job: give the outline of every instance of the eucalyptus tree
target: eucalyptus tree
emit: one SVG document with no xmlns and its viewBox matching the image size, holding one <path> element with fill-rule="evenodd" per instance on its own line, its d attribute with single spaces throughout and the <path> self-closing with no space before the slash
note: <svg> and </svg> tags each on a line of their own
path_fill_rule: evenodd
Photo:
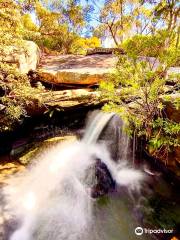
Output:
<svg viewBox="0 0 180 240">
<path fill-rule="evenodd" d="M 116 46 L 117 46 L 123 41 L 124 37 L 128 32 L 131 28 L 133 22 L 132 7 L 132 1 L 120 0 L 117 0 L 113 1 L 105 1 L 104 5 L 100 11 L 99 20 L 100 24 L 99 29 L 106 35 L 112 37 L 113 40 Z"/>
<path fill-rule="evenodd" d="M 126 39 L 131 36 L 135 34 L 147 34 L 149 31 L 151 20 L 152 18 L 151 9 L 150 9 L 137 0 L 109 0 L 104 2 L 101 4 L 96 4 L 93 18 L 98 22 L 98 26 L 94 30 L 96 35 L 102 37 L 106 36 L 113 39 L 115 46 L 119 46 Z"/>
<path fill-rule="evenodd" d="M 175 41 L 176 48 L 178 48 L 179 44 L 180 26 L 180 4 L 178 0 L 161 0 L 163 1 L 157 0 L 153 0 L 155 1 L 149 0 L 145 0 L 140 3 L 145 4 L 150 4 L 153 6 L 152 8 L 153 22 L 154 22 L 156 26 L 155 33 L 158 29 L 158 31 L 161 29 L 165 30 L 163 32 L 164 36 L 161 36 L 166 38 L 166 46 L 170 45 L 172 41 Z"/>
</svg>

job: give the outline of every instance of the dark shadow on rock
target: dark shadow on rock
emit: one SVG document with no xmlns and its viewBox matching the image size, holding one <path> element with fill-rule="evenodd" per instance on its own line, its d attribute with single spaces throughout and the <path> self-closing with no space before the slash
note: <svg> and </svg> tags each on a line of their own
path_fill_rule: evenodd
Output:
<svg viewBox="0 0 180 240">
<path fill-rule="evenodd" d="M 99 159 L 96 160 L 95 168 L 95 172 L 96 184 L 92 187 L 91 191 L 91 195 L 93 198 L 97 198 L 103 196 L 107 194 L 111 191 L 114 191 L 116 186 L 115 182 L 112 177 L 110 172 L 107 167 L 105 163 L 104 163 Z"/>
</svg>

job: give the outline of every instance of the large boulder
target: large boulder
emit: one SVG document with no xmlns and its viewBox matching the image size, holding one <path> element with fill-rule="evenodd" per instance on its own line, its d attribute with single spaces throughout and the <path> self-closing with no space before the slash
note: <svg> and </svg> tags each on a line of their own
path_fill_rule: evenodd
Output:
<svg viewBox="0 0 180 240">
<path fill-rule="evenodd" d="M 19 69 L 21 73 L 28 73 L 30 69 L 31 70 L 36 70 L 37 66 L 39 62 L 40 56 L 40 52 L 39 48 L 36 43 L 35 43 L 32 41 L 22 41 L 19 48 L 19 46 L 10 45 L 12 46 L 6 46 L 0 47 L 0 62 L 16 65 L 18 69 Z"/>
<path fill-rule="evenodd" d="M 76 55 L 67 55 L 51 56 L 47 56 L 42 59 L 41 65 L 38 69 L 38 73 L 40 80 L 49 83 L 57 85 L 92 85 L 97 84 L 101 81 L 106 79 L 115 66 L 118 60 L 116 56 L 109 54 L 105 54 L 103 55 L 84 56 Z"/>
</svg>

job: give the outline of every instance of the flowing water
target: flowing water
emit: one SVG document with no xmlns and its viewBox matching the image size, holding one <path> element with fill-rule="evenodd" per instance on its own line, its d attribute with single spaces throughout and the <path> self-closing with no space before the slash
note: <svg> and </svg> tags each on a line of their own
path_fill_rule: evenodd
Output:
<svg viewBox="0 0 180 240">
<path fill-rule="evenodd" d="M 7 208 L 18 221 L 18 229 L 10 236 L 10 240 L 119 240 L 152 239 L 148 235 L 138 236 L 134 235 L 134 229 L 140 224 L 134 215 L 138 214 L 137 207 L 140 206 L 140 198 L 142 187 L 147 177 L 142 171 L 132 168 L 127 165 L 128 155 L 130 151 L 129 146 L 129 142 L 124 135 L 121 136 L 122 144 L 122 151 L 118 150 L 119 159 L 114 162 L 110 149 L 111 143 L 101 141 L 97 143 L 101 133 L 109 121 L 113 118 L 113 114 L 101 114 L 96 115 L 93 121 L 89 124 L 82 140 L 71 143 L 62 143 L 48 149 L 35 160 L 33 165 L 29 167 L 26 171 L 12 178 L 9 185 L 4 190 L 8 204 Z M 105 197 L 98 199 L 92 199 L 90 192 L 95 180 L 94 176 L 96 159 L 100 159 L 105 163 L 118 187 L 116 191 Z"/>
</svg>

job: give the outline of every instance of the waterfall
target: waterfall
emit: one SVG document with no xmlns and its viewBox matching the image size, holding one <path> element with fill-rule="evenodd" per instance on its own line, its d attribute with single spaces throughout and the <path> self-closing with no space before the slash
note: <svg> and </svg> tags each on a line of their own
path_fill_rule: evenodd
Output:
<svg viewBox="0 0 180 240">
<path fill-rule="evenodd" d="M 134 163 L 135 155 L 135 149 L 134 140 L 132 141 L 125 131 L 125 125 L 121 118 L 117 115 L 114 113 L 106 113 L 99 111 L 93 111 L 88 117 L 87 125 L 85 133 L 83 139 L 83 141 L 87 143 L 87 144 L 94 143 L 98 142 L 104 144 L 107 148 L 110 154 L 112 159 L 116 162 L 125 161 L 132 164 Z"/>
<path fill-rule="evenodd" d="M 97 116 L 97 118 L 99 114 L 101 119 L 103 119 L 98 123 L 104 122 L 102 121 L 107 120 L 106 124 L 105 125 L 101 124 L 101 132 L 99 133 L 97 138 L 99 143 L 105 144 L 110 154 L 112 159 L 116 162 L 123 162 L 125 161 L 132 165 L 133 161 L 133 157 L 134 158 L 132 142 L 131 138 L 128 135 L 125 130 L 125 125 L 121 118 L 118 115 L 110 113 L 101 113 L 101 116 L 98 112 Z M 89 128 L 89 132 L 91 132 L 90 128 L 93 129 L 93 126 L 98 126 L 97 125 L 97 123 L 92 121 Z M 95 132 L 97 128 L 95 127 L 94 128 L 94 132 Z M 95 117 L 94 120 L 96 119 Z M 87 131 L 86 134 L 88 133 Z"/>
<path fill-rule="evenodd" d="M 93 205 L 94 201 L 91 197 L 90 190 L 95 182 L 94 167 L 97 159 L 101 159 L 107 167 L 116 183 L 121 186 L 125 186 L 131 189 L 138 189 L 141 182 L 144 178 L 143 174 L 139 171 L 129 168 L 122 162 L 117 162 L 113 161 L 107 146 L 105 144 L 97 143 L 97 141 L 108 122 L 113 118 L 114 114 L 106 114 L 99 112 L 88 127 L 83 139 L 72 143 L 60 143 L 41 154 L 27 170 L 19 175 L 13 177 L 10 182 L 8 187 L 3 190 L 7 198 L 9 212 L 19 220 L 19 228 L 11 235 L 10 240 L 85 240 L 95 239 L 92 231 L 93 227 Z M 121 158 L 127 154 L 127 149 L 122 150 Z M 123 147 L 128 145 L 125 138 Z M 120 143 L 114 142 L 114 145 L 118 144 L 118 149 Z"/>
<path fill-rule="evenodd" d="M 93 119 L 91 117 L 90 119 L 88 122 L 91 124 L 88 126 L 87 127 L 85 134 L 83 138 L 83 142 L 87 143 L 88 144 L 96 143 L 102 131 L 107 124 L 114 115 L 114 113 L 109 113 L 98 112 Z M 91 118 L 92 120 L 92 122 L 90 122 Z"/>
</svg>

